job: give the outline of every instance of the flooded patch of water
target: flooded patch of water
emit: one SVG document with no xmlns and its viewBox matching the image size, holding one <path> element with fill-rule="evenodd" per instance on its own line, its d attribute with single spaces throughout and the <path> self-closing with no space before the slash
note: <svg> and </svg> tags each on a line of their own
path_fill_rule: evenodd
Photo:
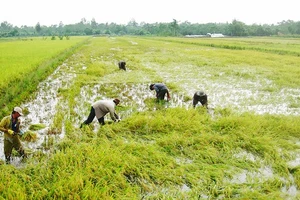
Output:
<svg viewBox="0 0 300 200">
<path fill-rule="evenodd" d="M 25 116 L 20 118 L 22 122 L 21 128 L 25 132 L 29 129 L 30 125 L 35 124 L 44 124 L 45 128 L 33 132 L 37 133 L 37 142 L 22 142 L 25 149 L 30 151 L 34 151 L 38 149 L 45 150 L 48 148 L 45 146 L 42 146 L 50 140 L 60 139 L 65 136 L 63 132 L 57 135 L 50 136 L 47 134 L 52 123 L 57 110 L 56 106 L 60 100 L 58 93 L 59 89 L 66 89 L 70 87 L 71 81 L 76 75 L 73 69 L 65 63 L 60 66 L 44 81 L 39 84 L 37 90 L 35 97 L 31 101 L 24 103 L 21 107 L 26 109 L 29 113 Z M 0 150 L 0 158 L 5 160 L 3 149 L 3 133 L 0 138 L 1 139 Z M 14 158 L 12 164 L 19 163 L 19 158 Z"/>
<path fill-rule="evenodd" d="M 252 111 L 259 114 L 269 113 L 273 114 L 300 115 L 300 108 L 295 106 L 291 106 L 290 101 L 295 102 L 296 106 L 299 102 L 300 89 L 291 89 L 285 88 L 277 92 L 270 91 L 266 90 L 266 86 L 272 86 L 272 81 L 263 79 L 258 76 L 250 80 L 240 77 L 228 76 L 224 73 L 220 72 L 217 78 L 208 71 L 201 69 L 194 69 L 194 66 L 175 66 L 170 72 L 168 70 L 161 72 L 161 77 L 171 83 L 176 83 L 181 92 L 173 92 L 170 90 L 172 100 L 165 107 L 181 107 L 188 108 L 192 107 L 192 95 L 198 90 L 204 90 L 208 95 L 209 107 L 231 107 L 241 111 Z M 134 112 L 142 112 L 153 108 L 148 108 L 146 102 L 150 99 L 155 99 L 155 92 L 148 89 L 150 82 L 146 83 L 147 77 L 142 77 L 144 83 L 121 83 L 99 82 L 98 84 L 88 85 L 82 87 L 78 96 L 75 100 L 77 104 L 74 109 L 76 116 L 72 119 L 75 124 L 80 125 L 86 118 L 90 110 L 91 104 L 100 99 L 110 99 L 111 95 L 105 90 L 101 88 L 112 87 L 110 91 L 114 91 L 116 97 L 121 99 L 121 104 L 124 108 L 115 109 L 123 120 Z M 24 130 L 27 130 L 31 124 L 45 124 L 47 127 L 37 132 L 38 136 L 38 141 L 34 143 L 25 143 L 25 147 L 33 150 L 38 149 L 45 149 L 41 144 L 50 138 L 47 133 L 57 111 L 57 106 L 61 100 L 59 96 L 59 89 L 68 89 L 76 75 L 72 67 L 66 64 L 62 64 L 55 72 L 39 85 L 36 97 L 31 101 L 20 106 L 29 110 L 29 114 L 22 119 Z M 251 172 L 244 170 L 232 177 L 228 182 L 236 184 L 252 183 L 258 180 L 263 181 L 274 177 L 273 171 L 271 167 L 262 165 L 258 172 Z M 252 162 L 256 162 L 260 159 L 250 153 L 244 152 L 235 155 L 235 157 L 248 160 Z M 289 187 L 285 186 L 281 190 L 293 197 L 297 193 L 297 189 L 294 184 Z M 188 159 L 176 158 L 177 164 L 190 164 L 194 161 Z M 3 149 L 3 133 L 0 137 L 0 158 L 4 160 Z M 192 189 L 187 185 L 178 186 L 178 190 L 182 192 L 188 192 Z M 295 160 L 290 162 L 291 165 L 296 166 L 300 163 L 299 155 Z M 159 70 L 160 66 L 149 65 L 148 68 Z M 64 137 L 64 133 L 62 128 L 62 133 L 54 137 L 59 139 Z M 168 193 L 169 189 L 160 188 L 159 192 Z M 88 68 L 84 65 L 80 64 L 82 72 Z M 96 61 L 91 56 L 91 62 Z M 105 120 L 110 120 L 108 114 Z M 119 51 L 122 49 L 116 48 L 115 51 Z M 191 100 L 185 100 L 188 96 Z M 19 162 L 18 158 L 13 161 Z M 125 73 L 131 73 L 130 70 Z M 97 120 L 93 121 L 98 124 Z M 104 76 L 102 80 L 106 80 Z M 99 124 L 95 128 L 99 128 Z"/>
<path fill-rule="evenodd" d="M 281 189 L 282 193 L 285 194 L 287 199 L 292 199 L 297 196 L 296 195 L 300 194 L 300 193 L 297 189 L 297 187 L 293 177 L 290 173 L 288 180 L 273 173 L 273 169 L 269 166 L 264 165 L 262 160 L 258 157 L 254 155 L 251 153 L 244 151 L 242 151 L 232 156 L 238 159 L 245 160 L 243 159 L 248 160 L 252 162 L 257 162 L 261 163 L 261 166 L 259 170 L 254 172 L 253 171 L 243 170 L 244 169 L 240 170 L 239 169 L 239 173 L 235 173 L 230 180 L 226 178 L 225 182 L 228 182 L 232 184 L 257 183 L 262 183 L 270 179 L 275 179 L 273 178 L 277 177 L 281 180 L 286 183 Z M 238 172 L 238 170 L 233 170 L 237 172 Z"/>
<path fill-rule="evenodd" d="M 176 158 L 175 160 L 177 164 L 192 164 L 193 162 L 193 160 L 186 158 Z"/>
<path fill-rule="evenodd" d="M 235 75 L 236 73 L 229 74 L 221 71 L 217 72 L 210 72 L 211 69 L 203 67 L 196 67 L 191 65 L 181 66 L 175 66 L 171 69 L 166 68 L 164 71 L 160 70 L 161 66 L 159 65 L 147 64 L 146 67 L 150 69 L 159 71 L 161 77 L 171 83 L 177 83 L 176 86 L 180 88 L 184 95 L 192 98 L 194 93 L 199 90 L 205 91 L 208 96 L 208 105 L 213 108 L 218 107 L 224 108 L 229 107 L 234 109 L 239 112 L 253 112 L 257 114 L 263 114 L 267 113 L 272 114 L 295 115 L 300 115 L 300 89 L 285 88 L 278 90 L 272 81 L 261 77 L 254 72 L 245 70 L 238 73 L 242 76 Z M 247 75 L 245 78 L 243 74 Z"/>
<path fill-rule="evenodd" d="M 238 174 L 233 175 L 233 177 L 230 182 L 233 183 L 237 184 L 250 183 L 264 182 L 266 180 L 273 177 L 274 176 L 272 168 L 267 166 L 263 166 L 257 171 L 259 172 L 252 172 L 245 170 L 240 170 L 242 171 Z"/>
<path fill-rule="evenodd" d="M 90 86 L 84 86 L 81 88 L 80 95 L 75 99 L 78 103 L 74 109 L 77 114 L 76 123 L 78 124 L 85 120 L 85 119 L 89 113 L 91 105 L 97 100 L 106 99 L 114 99 L 107 96 L 111 96 L 107 88 L 111 87 L 111 89 L 116 91 L 117 95 L 113 97 L 118 98 L 121 100 L 120 107 L 116 107 L 116 111 L 121 118 L 123 119 L 129 116 L 134 112 L 140 112 L 152 109 L 147 107 L 146 101 L 150 100 L 155 99 L 155 92 L 149 89 L 149 84 L 143 83 L 138 83 L 128 84 L 124 83 L 120 84 L 111 84 L 103 83 Z M 184 95 L 173 94 L 170 102 L 165 104 L 166 107 L 176 107 L 181 106 L 188 107 L 190 103 L 184 102 Z M 110 120 L 110 116 L 106 115 L 104 120 Z M 94 118 L 94 122 L 98 122 Z M 126 109 L 122 109 L 123 106 Z M 106 88 L 105 90 L 102 88 Z"/>
</svg>

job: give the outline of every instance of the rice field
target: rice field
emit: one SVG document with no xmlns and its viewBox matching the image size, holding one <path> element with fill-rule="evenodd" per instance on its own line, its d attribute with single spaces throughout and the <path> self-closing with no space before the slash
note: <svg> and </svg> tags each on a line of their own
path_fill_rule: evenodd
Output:
<svg viewBox="0 0 300 200">
<path fill-rule="evenodd" d="M 11 109 L 8 108 L 21 101 L 24 101 L 28 98 L 30 94 L 34 92 L 39 82 L 43 80 L 64 60 L 80 45 L 87 40 L 87 37 L 73 37 L 68 39 L 58 40 L 52 40 L 38 37 L 36 38 L 1 39 L 0 40 L 0 69 L 1 73 L 0 88 L 1 96 L 0 105 L 2 106 L 1 115 L 3 115 Z"/>
<path fill-rule="evenodd" d="M 26 101 L 20 101 L 20 105 L 28 113 L 22 118 L 24 131 L 29 130 L 31 126 L 41 124 L 40 128 L 34 131 L 37 135 L 37 142 L 22 142 L 30 156 L 26 161 L 22 161 L 16 156 L 11 165 L 0 165 L 0 179 L 3 184 L 0 188 L 0 196 L 6 199 L 208 199 L 296 199 L 300 197 L 299 191 L 300 183 L 299 173 L 300 95 L 299 81 L 300 74 L 298 48 L 300 40 L 285 38 L 192 38 L 120 37 L 96 37 L 90 39 L 75 50 L 53 70 L 49 76 L 39 83 L 34 94 L 29 95 Z M 123 120 L 118 123 L 110 122 L 109 115 L 105 118 L 109 123 L 101 127 L 96 120 L 89 126 L 79 129 L 81 122 L 85 120 L 94 100 L 120 98 L 121 104 L 116 110 Z M 155 93 L 149 90 L 149 84 L 163 81 L 168 86 L 172 101 L 161 104 L 155 103 Z M 204 90 L 208 96 L 208 110 L 200 106 L 192 108 L 192 95 L 198 90 Z M 117 64 L 121 59 L 126 61 L 127 71 L 119 70 Z M 3 151 L 3 135 L 0 135 L 0 158 L 4 160 Z"/>
</svg>

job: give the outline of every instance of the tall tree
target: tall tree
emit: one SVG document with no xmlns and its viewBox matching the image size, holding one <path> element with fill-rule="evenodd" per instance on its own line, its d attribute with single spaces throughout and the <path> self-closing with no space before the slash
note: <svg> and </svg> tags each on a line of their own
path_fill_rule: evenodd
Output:
<svg viewBox="0 0 300 200">
<path fill-rule="evenodd" d="M 91 22 L 91 26 L 94 30 L 97 26 L 97 23 L 95 19 L 96 18 L 92 18 Z"/>
<path fill-rule="evenodd" d="M 0 28 L 3 30 L 9 30 L 13 28 L 13 26 L 6 21 L 4 21 L 3 23 L 2 21 Z"/>
<path fill-rule="evenodd" d="M 36 32 L 39 34 L 41 31 L 42 30 L 39 22 L 38 22 L 35 27 Z"/>
<path fill-rule="evenodd" d="M 231 36 L 246 36 L 247 34 L 245 29 L 246 25 L 242 22 L 235 20 L 233 20 L 229 27 L 231 34 Z"/>
<path fill-rule="evenodd" d="M 173 36 L 176 36 L 179 29 L 179 27 L 178 23 L 176 19 L 173 19 L 173 22 L 169 23 L 171 24 L 172 32 L 173 32 Z"/>
</svg>

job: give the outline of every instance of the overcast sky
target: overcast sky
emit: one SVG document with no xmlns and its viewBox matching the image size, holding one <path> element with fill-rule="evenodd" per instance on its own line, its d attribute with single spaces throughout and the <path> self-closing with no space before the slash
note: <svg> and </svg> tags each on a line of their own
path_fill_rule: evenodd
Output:
<svg viewBox="0 0 300 200">
<path fill-rule="evenodd" d="M 97 23 L 109 23 L 126 24 L 133 19 L 138 23 L 143 22 L 149 23 L 162 22 L 172 22 L 174 18 L 180 23 L 187 21 L 194 23 L 222 23 L 231 22 L 235 19 L 243 22 L 247 24 L 276 24 L 284 20 L 300 21 L 299 0 L 53 0 L 49 1 L 41 0 L 1 0 L 0 7 L 0 23 L 6 21 L 15 26 L 27 25 L 28 26 L 35 26 L 38 22 L 42 25 L 50 26 L 61 22 L 65 25 L 79 23 L 83 17 L 89 22 L 94 18 Z"/>
</svg>

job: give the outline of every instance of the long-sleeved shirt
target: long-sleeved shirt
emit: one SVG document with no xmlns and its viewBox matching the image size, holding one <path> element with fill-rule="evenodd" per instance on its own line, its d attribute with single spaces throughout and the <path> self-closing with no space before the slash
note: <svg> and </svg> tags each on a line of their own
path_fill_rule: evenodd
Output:
<svg viewBox="0 0 300 200">
<path fill-rule="evenodd" d="M 118 116 L 115 112 L 115 108 L 116 104 L 111 100 L 100 100 L 96 102 L 91 106 L 95 109 L 95 114 L 97 118 L 98 119 L 104 116 L 108 113 L 110 113 L 111 118 L 115 121 L 118 117 Z"/>
<path fill-rule="evenodd" d="M 1 129 L 4 133 L 4 137 L 7 138 L 12 138 L 13 136 L 6 132 L 4 132 L 4 130 L 9 129 L 13 130 L 14 132 L 18 132 L 20 131 L 19 127 L 20 125 L 20 121 L 19 117 L 15 123 L 12 122 L 12 116 L 10 115 L 5 117 L 1 120 L 0 125 L 0 131 Z"/>
<path fill-rule="evenodd" d="M 153 89 L 157 92 L 155 93 L 158 93 L 162 90 L 168 90 L 168 89 L 164 84 L 160 83 L 155 83 L 153 87 L 155 88 Z"/>
</svg>

